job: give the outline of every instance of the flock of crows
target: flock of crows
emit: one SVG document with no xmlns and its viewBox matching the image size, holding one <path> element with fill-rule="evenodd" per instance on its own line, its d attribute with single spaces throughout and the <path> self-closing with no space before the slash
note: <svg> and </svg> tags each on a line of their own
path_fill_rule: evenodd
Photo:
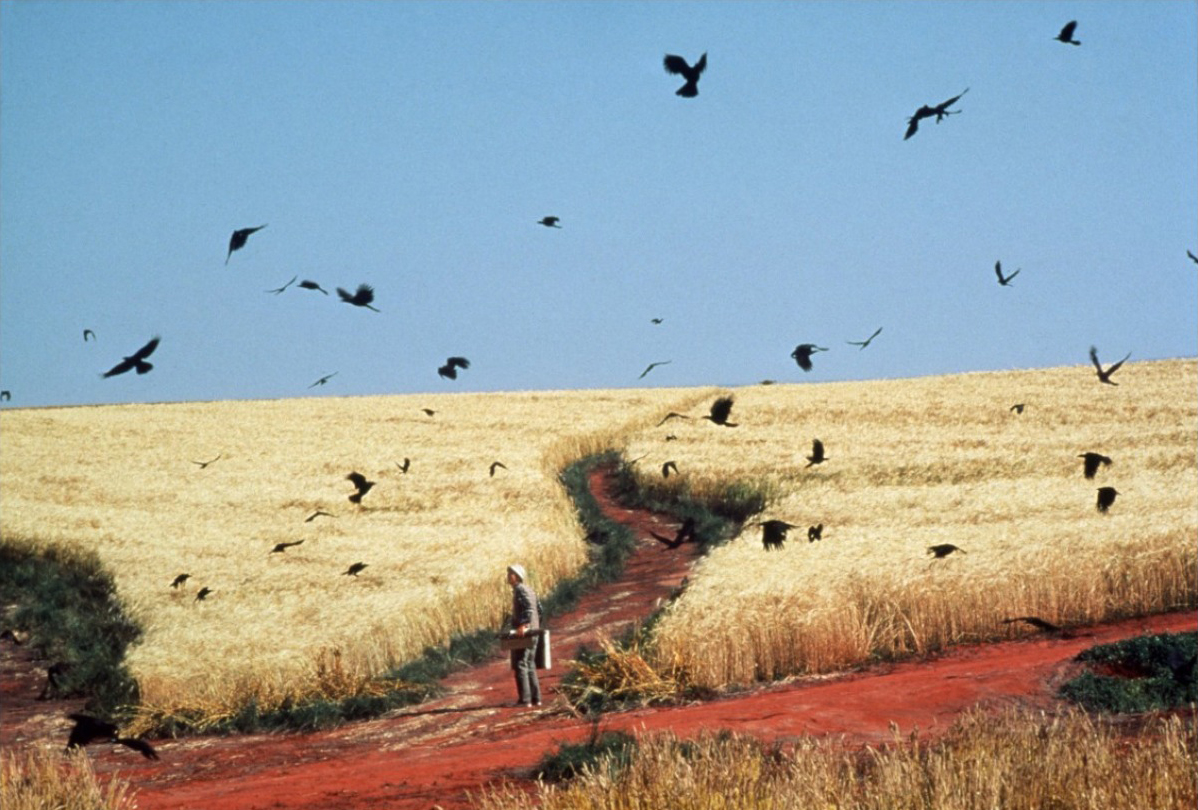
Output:
<svg viewBox="0 0 1198 810">
<path fill-rule="evenodd" d="M 121 737 L 115 724 L 84 714 L 70 714 L 74 724 L 66 744 L 70 750 L 99 740 L 123 745 L 155 760 L 159 757 L 150 744 L 139 738 Z M 667 54 L 662 61 L 666 72 L 682 77 L 684 84 L 675 91 L 678 96 L 691 99 L 699 95 L 698 82 L 708 66 L 706 52 L 692 65 L 679 55 Z M 155 367 L 147 360 L 159 346 L 160 337 L 155 337 L 100 375 L 106 379 L 133 371 L 142 376 Z M 951 109 L 968 91 L 968 87 L 959 94 L 936 105 L 921 105 L 908 120 L 904 141 L 918 133 L 919 123 L 932 118 L 936 124 L 962 111 Z M 764 550 L 782 550 L 789 531 L 800 527 L 784 520 L 772 519 L 759 522 Z M 377 312 L 373 287 L 361 283 L 353 292 L 337 286 L 336 293 L 343 303 Z M 673 537 L 652 533 L 653 537 L 667 548 L 676 549 L 686 542 L 698 542 L 694 519 L 688 517 Z M 719 426 L 734 428 L 738 425 L 730 420 L 733 398 L 724 395 L 713 402 L 704 418 Z M 1084 478 L 1092 481 L 1102 467 L 1110 466 L 1113 460 L 1099 452 L 1082 452 Z M 798 344 L 790 355 L 802 371 L 812 371 L 812 355 L 829 349 L 810 343 Z M 229 263 L 233 254 L 244 247 L 252 235 L 268 227 L 264 225 L 234 230 L 229 240 L 225 264 Z M 1118 385 L 1111 378 L 1131 354 L 1104 369 L 1093 346 L 1089 355 L 1101 384 Z M 357 505 L 376 484 L 356 471 L 345 476 L 355 487 L 348 500 Z M 471 365 L 466 357 L 451 356 L 436 370 L 441 377 L 452 380 Z M 299 289 L 330 295 L 318 282 L 295 276 L 284 285 L 264 292 L 280 295 L 294 285 Z M 1040 630 L 1062 632 L 1060 627 L 1032 615 L 1005 619 L 1005 623 L 1024 622 Z M 1106 513 L 1119 493 L 1112 485 L 1098 488 L 1097 510 Z M 949 542 L 926 547 L 928 554 L 937 560 L 965 550 Z M 822 442 L 815 438 L 805 467 L 810 468 L 829 460 Z M 1054 39 L 1075 46 L 1082 44 L 1073 37 L 1078 23 L 1070 20 Z M 999 261 L 994 268 L 999 286 L 1008 287 L 1021 270 L 1005 275 Z M 822 541 L 823 523 L 807 527 L 808 543 Z M 883 332 L 880 326 L 865 340 L 845 342 L 864 350 Z M 269 553 L 281 553 L 303 543 L 303 539 L 276 543 Z M 546 216 L 535 223 L 548 228 L 561 229 L 559 216 Z M 351 564 L 341 575 L 356 577 L 368 566 L 361 561 Z M 661 468 L 663 477 L 678 473 L 677 463 L 669 460 Z M 174 589 L 182 587 L 191 576 L 180 572 L 169 586 Z M 644 377 L 655 368 L 672 362 L 666 360 L 649 363 L 638 379 Z M 214 591 L 206 586 L 196 592 L 195 601 L 203 601 Z M 690 419 L 688 415 L 671 412 L 658 423 L 658 427 L 673 418 Z M 318 378 L 309 388 L 325 385 L 337 372 Z M 305 519 L 308 523 L 321 516 L 336 517 L 319 509 Z M 497 460 L 490 465 L 490 476 L 507 467 Z M 219 455 L 209 461 L 194 461 L 203 470 L 223 456 Z M 84 342 L 97 339 L 93 330 L 84 329 Z M 406 457 L 398 469 L 407 474 L 411 462 Z M 10 390 L 0 391 L 0 402 L 12 399 Z M 1010 410 L 1022 415 L 1025 403 L 1016 403 Z M 1198 256 L 1187 250 L 1189 258 L 1198 264 Z M 431 418 L 435 412 L 428 408 L 423 411 Z M 652 318 L 654 324 L 662 324 L 662 318 Z"/>
</svg>

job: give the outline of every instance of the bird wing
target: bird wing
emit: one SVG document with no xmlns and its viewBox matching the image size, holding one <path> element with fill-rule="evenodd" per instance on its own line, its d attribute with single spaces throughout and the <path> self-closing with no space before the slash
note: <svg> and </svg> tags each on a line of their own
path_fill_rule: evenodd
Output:
<svg viewBox="0 0 1198 810">
<path fill-rule="evenodd" d="M 343 301 L 350 303 L 354 303 L 354 296 L 344 289 L 337 286 L 336 291 Z"/>
<path fill-rule="evenodd" d="M 1078 23 L 1074 20 L 1067 23 L 1061 30 L 1057 38 L 1062 41 L 1067 41 L 1073 39 L 1073 34 Z"/>
<path fill-rule="evenodd" d="M 1000 284 L 1006 280 L 1003 275 L 1001 269 L 1001 261 L 996 261 L 994 269 Z"/>
<path fill-rule="evenodd" d="M 666 72 L 677 75 L 686 75 L 691 69 L 689 65 L 683 57 L 671 54 L 667 54 L 664 58 L 663 63 Z M 705 64 L 705 55 L 704 57 L 704 66 Z"/>
<path fill-rule="evenodd" d="M 700 58 L 695 64 L 692 69 L 693 77 L 688 77 L 692 81 L 697 80 L 698 76 L 702 74 L 705 70 L 707 65 L 707 54 L 705 51 Z"/>
<path fill-rule="evenodd" d="M 824 446 L 821 440 L 817 439 L 813 439 L 813 448 L 812 453 L 813 457 L 820 459 L 824 458 Z"/>
<path fill-rule="evenodd" d="M 156 336 L 142 347 L 133 355 L 129 358 L 135 362 L 143 360 L 152 354 L 159 344 L 160 338 Z"/>
<path fill-rule="evenodd" d="M 136 361 L 130 358 L 126 358 L 114 366 L 106 372 L 102 374 L 102 377 L 107 378 L 128 372 L 136 365 Z"/>
<path fill-rule="evenodd" d="M 906 140 L 913 136 L 917 131 L 919 118 L 913 115 L 908 122 L 908 127 L 904 136 L 904 140 Z"/>
<path fill-rule="evenodd" d="M 374 300 L 374 292 L 372 286 L 365 284 L 360 284 L 354 296 L 354 303 L 368 304 Z"/>
<path fill-rule="evenodd" d="M 940 104 L 937 109 L 943 111 L 950 107 L 958 101 L 968 92 L 969 88 L 966 88 L 962 93 Z"/>
<path fill-rule="evenodd" d="M 365 476 L 355 471 L 350 473 L 345 477 L 354 484 L 356 488 L 361 489 L 366 485 L 367 481 Z"/>
<path fill-rule="evenodd" d="M 1187 249 L 1186 253 L 1189 258 L 1196 263 L 1198 263 L 1198 257 L 1192 252 Z"/>
<path fill-rule="evenodd" d="M 1096 346 L 1090 346 L 1089 356 L 1091 361 L 1101 375 L 1103 370 L 1098 358 Z"/>
<path fill-rule="evenodd" d="M 1015 272 L 1006 277 L 1006 281 L 1009 282 L 1018 275 L 1022 268 L 1018 268 Z"/>
<path fill-rule="evenodd" d="M 730 397 L 720 397 L 711 405 L 710 414 L 712 421 L 719 422 L 725 422 L 729 416 L 734 400 Z"/>
<path fill-rule="evenodd" d="M 457 356 L 447 358 L 447 364 L 465 369 L 471 367 L 468 358 Z"/>
<path fill-rule="evenodd" d="M 1108 376 L 1112 374 L 1116 371 L 1123 365 L 1126 360 L 1130 358 L 1130 351 L 1126 356 L 1119 361 L 1110 366 L 1107 370 L 1107 374 Z"/>
</svg>

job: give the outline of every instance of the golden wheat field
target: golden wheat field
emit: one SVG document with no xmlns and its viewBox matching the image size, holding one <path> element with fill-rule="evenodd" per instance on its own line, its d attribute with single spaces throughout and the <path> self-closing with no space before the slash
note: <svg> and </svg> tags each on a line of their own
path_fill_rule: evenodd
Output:
<svg viewBox="0 0 1198 810">
<path fill-rule="evenodd" d="M 578 568 L 585 559 L 585 542 L 556 473 L 571 460 L 620 443 L 625 425 L 650 423 L 667 407 L 689 407 L 706 392 L 641 390 L 384 397 L 92 407 L 4 412 L 2 419 L 3 537 L 94 548 L 114 572 L 119 593 L 147 633 L 128 658 L 147 710 L 162 716 L 185 711 L 216 720 L 254 697 L 262 707 L 344 686 L 322 682 L 322 666 L 335 651 L 351 682 L 375 675 L 462 630 L 497 625 L 510 602 L 505 565 L 522 561 L 541 590 Z M 357 507 L 346 499 L 355 490 L 345 475 L 358 471 L 377 483 Z M 342 573 L 356 561 L 369 566 L 355 578 Z M 303 541 L 302 545 L 272 555 L 275 543 Z M 169 585 L 179 572 L 192 576 L 176 591 Z M 202 586 L 213 590 L 204 602 L 194 598 Z M 335 515 L 306 521 L 318 509 Z M 412 461 L 406 475 L 397 467 L 406 457 Z"/>
<path fill-rule="evenodd" d="M 1036 615 L 1058 624 L 1086 623 L 1195 605 L 1198 600 L 1198 364 L 1188 360 L 1136 363 L 1118 387 L 1101 385 L 1085 367 L 841 384 L 749 388 L 737 391 L 731 429 L 702 424 L 668 425 L 678 440 L 662 445 L 663 428 L 643 431 L 628 444 L 630 456 L 648 454 L 640 467 L 646 483 L 704 491 L 723 479 L 765 479 L 776 496 L 763 516 L 797 524 L 782 551 L 763 552 L 760 528 L 747 527 L 741 538 L 702 560 L 685 597 L 675 603 L 657 629 L 656 663 L 709 686 L 833 670 L 867 660 L 872 653 L 899 654 L 1028 631 L 1026 627 L 1000 623 L 1006 617 Z M 1098 451 L 1114 460 L 1091 480 L 1083 479 L 1081 452 Z M 1120 494 L 1106 515 L 1096 510 L 1096 489 L 1113 485 Z M 653 464 L 673 459 L 682 474 L 662 482 Z M 965 551 L 933 560 L 926 547 L 946 542 Z M 824 442 L 828 461 L 808 468 L 813 439 Z M 821 541 L 808 542 L 806 527 L 824 523 Z"/>
<path fill-rule="evenodd" d="M 114 572 L 120 594 L 147 634 L 129 656 L 147 710 L 160 714 L 188 711 L 216 718 L 254 697 L 264 708 L 286 698 L 322 693 L 321 664 L 335 651 L 351 674 L 365 679 L 462 629 L 497 625 L 511 598 L 502 577 L 506 563 L 522 561 L 542 591 L 583 563 L 586 545 L 556 474 L 572 459 L 614 446 L 637 458 L 646 484 L 704 492 L 731 480 L 765 481 L 773 499 L 764 517 L 826 526 L 818 544 L 797 528 L 782 551 L 765 553 L 756 528 L 706 558 L 659 627 L 658 662 L 712 685 L 843 667 L 882 651 L 905 652 L 1015 631 L 997 623 L 1004 616 L 1034 614 L 1059 622 L 1080 622 L 1196 604 L 1198 517 L 1198 362 L 1186 360 L 1128 364 L 1117 387 L 1099 386 L 1088 366 L 857 383 L 754 386 L 734 390 L 733 429 L 699 419 L 718 389 L 674 389 L 374 397 L 12 410 L 0 414 L 4 491 L 0 528 L 5 538 L 74 544 L 97 551 Z M 358 508 L 347 501 L 351 469 L 377 482 Z M 1115 460 L 1086 482 L 1078 454 L 1091 449 Z M 1095 511 L 1095 489 L 1114 484 L 1121 494 L 1108 515 Z M 968 553 L 931 561 L 926 546 L 952 541 Z M 829 460 L 808 470 L 805 459 L 816 436 L 826 444 Z M 665 460 L 676 460 L 680 473 L 663 482 L 658 471 Z M 356 579 L 341 573 L 358 560 L 369 565 Z M 669 410 L 693 416 L 656 426 Z M 182 571 L 192 576 L 178 591 L 168 585 Z M 194 601 L 200 586 L 213 589 L 207 601 Z M 304 543 L 272 555 L 276 542 Z M 335 514 L 305 523 L 317 508 Z M 494 459 L 507 465 L 489 476 Z"/>
</svg>

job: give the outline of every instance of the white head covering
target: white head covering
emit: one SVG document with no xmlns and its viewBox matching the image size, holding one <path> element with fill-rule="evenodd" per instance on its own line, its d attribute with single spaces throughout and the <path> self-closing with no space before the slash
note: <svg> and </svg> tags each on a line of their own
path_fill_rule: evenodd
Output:
<svg viewBox="0 0 1198 810">
<path fill-rule="evenodd" d="M 516 575 L 519 579 L 522 582 L 526 580 L 526 573 L 524 567 L 518 564 L 512 564 L 507 567 L 507 571 Z"/>
</svg>

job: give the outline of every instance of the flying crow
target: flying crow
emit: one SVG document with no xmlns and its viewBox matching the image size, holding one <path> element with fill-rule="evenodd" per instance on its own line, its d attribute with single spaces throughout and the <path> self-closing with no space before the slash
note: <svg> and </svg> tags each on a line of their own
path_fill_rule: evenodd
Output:
<svg viewBox="0 0 1198 810">
<path fill-rule="evenodd" d="M 102 377 L 107 378 L 128 372 L 134 368 L 139 375 L 147 373 L 154 368 L 152 364 L 146 362 L 146 358 L 154 352 L 160 342 L 160 338 L 156 336 L 132 355 L 126 357 L 119 363 L 103 374 Z"/>
<path fill-rule="evenodd" d="M 707 66 L 707 55 L 705 52 L 692 68 L 683 57 L 669 54 L 664 57 L 663 65 L 667 73 L 682 76 L 685 80 L 685 84 L 676 91 L 676 95 L 687 98 L 692 98 L 698 95 L 697 82 Z"/>
</svg>

